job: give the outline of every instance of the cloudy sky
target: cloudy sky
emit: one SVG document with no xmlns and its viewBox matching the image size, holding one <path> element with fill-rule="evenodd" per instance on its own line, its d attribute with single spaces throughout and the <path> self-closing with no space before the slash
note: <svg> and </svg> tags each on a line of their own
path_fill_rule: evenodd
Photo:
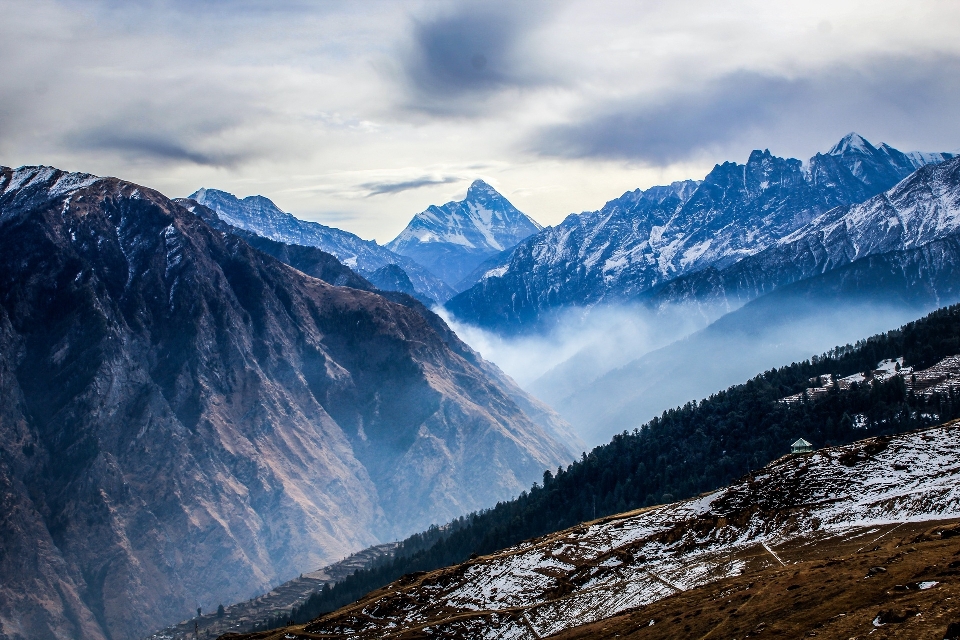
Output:
<svg viewBox="0 0 960 640">
<path fill-rule="evenodd" d="M 852 130 L 905 150 L 956 150 L 960 145 L 960 6 L 956 0 L 866 1 L 561 0 L 512 2 L 237 0 L 0 0 L 0 165 L 44 164 L 133 180 L 179 197 L 202 186 L 270 197 L 284 209 L 385 243 L 425 206 L 462 197 L 471 179 L 484 178 L 542 224 L 555 224 L 572 212 L 594 209 L 627 190 L 705 174 L 717 161 L 744 160 L 753 147 L 806 159 Z"/>
</svg>

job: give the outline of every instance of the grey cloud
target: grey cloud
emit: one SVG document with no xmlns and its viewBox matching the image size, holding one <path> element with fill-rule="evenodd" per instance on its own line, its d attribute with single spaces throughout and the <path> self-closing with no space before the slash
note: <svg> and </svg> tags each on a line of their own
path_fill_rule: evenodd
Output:
<svg viewBox="0 0 960 640">
<path fill-rule="evenodd" d="M 658 164 L 687 159 L 705 151 L 772 145 L 795 149 L 808 149 L 812 138 L 818 146 L 853 129 L 875 139 L 895 143 L 898 139 L 925 144 L 931 150 L 950 150 L 960 143 L 960 58 L 943 56 L 874 59 L 858 65 L 837 66 L 808 77 L 793 78 L 743 71 L 674 94 L 660 102 L 628 101 L 594 107 L 575 123 L 541 129 L 533 137 L 529 146 L 541 155 L 565 157 L 632 159 Z"/>
<path fill-rule="evenodd" d="M 438 14 L 430 19 L 414 22 L 412 46 L 403 59 L 404 78 L 411 98 L 411 106 L 419 110 L 436 113 L 462 114 L 476 111 L 477 103 L 506 89 L 540 85 L 548 80 L 534 69 L 534 64 L 522 51 L 524 36 L 541 23 L 549 13 L 547 5 L 542 2 L 511 3 L 507 2 L 474 2 L 459 3 L 450 11 Z"/>
<path fill-rule="evenodd" d="M 257 150 L 235 145 L 224 146 L 222 141 L 228 132 L 235 130 L 246 120 L 244 115 L 231 108 L 212 109 L 208 101 L 195 100 L 183 108 L 177 109 L 175 100 L 157 105 L 134 104 L 101 113 L 92 121 L 83 121 L 64 134 L 63 141 L 67 147 L 81 151 L 95 150 L 114 154 L 129 161 L 165 164 L 190 164 L 214 167 L 232 167 L 261 155 Z"/>
<path fill-rule="evenodd" d="M 217 167 L 234 166 L 241 159 L 237 155 L 205 152 L 191 147 L 172 135 L 167 136 L 145 131 L 127 131 L 117 130 L 111 127 L 103 127 L 68 136 L 68 144 L 79 150 L 96 150 L 113 151 L 126 158 L 138 161 L 149 160 L 174 163 L 186 162 L 198 165 Z"/>
<path fill-rule="evenodd" d="M 380 195 L 397 193 L 405 191 L 417 189 L 428 186 L 453 183 L 461 180 L 461 178 L 451 176 L 447 176 L 439 179 L 426 177 L 408 181 L 394 182 L 379 182 L 367 183 L 360 185 L 363 189 L 368 190 L 367 197 Z"/>
</svg>

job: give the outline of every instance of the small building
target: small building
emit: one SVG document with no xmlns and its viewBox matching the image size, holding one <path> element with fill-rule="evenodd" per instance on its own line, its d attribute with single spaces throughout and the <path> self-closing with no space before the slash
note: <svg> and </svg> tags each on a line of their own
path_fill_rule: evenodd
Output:
<svg viewBox="0 0 960 640">
<path fill-rule="evenodd" d="M 801 438 L 794 442 L 791 446 L 791 453 L 796 454 L 807 453 L 813 451 L 813 445 L 809 442 L 802 438 Z"/>
</svg>

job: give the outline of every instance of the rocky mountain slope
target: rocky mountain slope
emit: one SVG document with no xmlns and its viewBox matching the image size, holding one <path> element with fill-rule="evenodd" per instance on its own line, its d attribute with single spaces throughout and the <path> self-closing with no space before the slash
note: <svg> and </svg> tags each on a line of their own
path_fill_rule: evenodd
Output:
<svg viewBox="0 0 960 640">
<path fill-rule="evenodd" d="M 215 211 L 190 199 L 177 199 L 175 201 L 216 229 L 240 238 L 253 247 L 304 273 L 334 285 L 376 292 L 394 302 L 415 309 L 444 340 L 447 346 L 500 384 L 526 415 L 573 451 L 582 450 L 586 445 L 555 411 L 521 389 L 495 365 L 484 360 L 458 338 L 442 320 L 424 305 L 430 303 L 414 290 L 405 272 L 395 264 L 388 265 L 371 274 L 369 281 L 338 261 L 334 256 L 314 247 L 284 244 L 229 225 Z"/>
<path fill-rule="evenodd" d="M 232 194 L 214 189 L 203 188 L 188 197 L 215 211 L 227 224 L 272 240 L 292 245 L 317 247 L 333 255 L 342 262 L 365 277 L 391 264 L 399 266 L 410 279 L 417 293 L 424 298 L 443 303 L 456 293 L 442 280 L 412 260 L 399 255 L 373 241 L 364 240 L 351 233 L 317 223 L 301 220 L 281 210 L 268 198 L 261 196 L 250 196 L 240 199 Z"/>
<path fill-rule="evenodd" d="M 0 632 L 9 638 L 132 638 L 220 602 L 238 601 L 354 550 L 508 498 L 572 453 L 558 438 L 525 414 L 521 402 L 546 426 L 552 417 L 464 344 L 419 302 L 398 293 L 400 304 L 371 291 L 333 286 L 294 269 L 209 224 L 155 191 L 116 179 L 66 173 L 47 167 L 0 168 L 0 396 L 0 482 L 3 505 L 0 523 Z"/>
<path fill-rule="evenodd" d="M 476 180 L 470 186 L 464 200 L 452 201 L 440 206 L 434 205 L 414 216 L 405 229 L 386 246 L 394 252 L 411 258 L 429 269 L 458 291 L 463 290 L 457 285 L 488 258 L 513 247 L 526 238 L 542 230 L 540 225 L 517 209 L 492 187 L 481 180 Z"/>
<path fill-rule="evenodd" d="M 770 561 L 766 551 L 756 548 L 753 553 L 766 561 L 767 566 L 756 566 L 739 575 L 675 594 L 654 603 L 556 634 L 554 640 L 629 638 L 649 640 L 684 638 L 742 637 L 749 638 L 773 636 L 790 640 L 813 637 L 847 639 L 868 637 L 872 640 L 938 640 L 960 638 L 960 584 L 957 580 L 960 551 L 960 520 L 902 523 L 844 531 L 831 538 L 789 540 L 774 547 L 784 565 Z"/>
<path fill-rule="evenodd" d="M 767 151 L 754 151 L 745 165 L 728 162 L 717 166 L 700 182 L 687 181 L 625 194 L 596 212 L 569 216 L 562 224 L 545 230 L 520 244 L 505 263 L 488 271 L 477 284 L 450 300 L 446 306 L 463 321 L 504 331 L 516 331 L 535 326 L 557 308 L 629 300 L 684 275 L 711 269 L 722 269 L 766 249 L 836 207 L 859 203 L 895 185 L 922 164 L 948 159 L 951 154 L 904 154 L 884 144 L 876 148 L 856 134 L 849 134 L 826 154 L 818 154 L 804 164 L 798 160 L 778 158 Z"/>
<path fill-rule="evenodd" d="M 780 459 L 724 489 L 686 501 L 630 512 L 588 523 L 435 572 L 407 576 L 357 603 L 305 625 L 254 637 L 265 638 L 337 637 L 376 638 L 452 637 L 538 639 L 627 611 L 640 608 L 712 582 L 773 567 L 784 569 L 794 558 L 778 550 L 859 537 L 857 551 L 869 548 L 898 528 L 916 529 L 915 523 L 960 519 L 960 427 L 952 424 L 903 435 L 868 439 L 849 445 Z M 863 567 L 861 577 L 887 572 L 886 568 Z M 912 583 L 920 590 L 939 586 L 939 580 Z"/>
</svg>

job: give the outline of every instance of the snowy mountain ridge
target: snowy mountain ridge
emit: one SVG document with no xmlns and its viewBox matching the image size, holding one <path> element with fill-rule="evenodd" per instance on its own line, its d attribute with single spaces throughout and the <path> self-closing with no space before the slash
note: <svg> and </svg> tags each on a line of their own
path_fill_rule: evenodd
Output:
<svg viewBox="0 0 960 640">
<path fill-rule="evenodd" d="M 524 241 L 500 264 L 491 266 L 473 287 L 450 300 L 447 307 L 462 321 L 514 331 L 536 324 L 553 309 L 630 299 L 680 277 L 707 269 L 722 269 L 760 252 L 837 207 L 859 203 L 890 188 L 915 171 L 917 163 L 941 161 L 952 154 L 925 153 L 904 154 L 886 144 L 876 148 L 857 134 L 847 135 L 827 153 L 814 156 L 807 163 L 773 156 L 768 150 L 752 152 L 745 165 L 729 162 L 717 165 L 701 182 L 688 181 L 626 193 L 597 211 L 568 216 L 559 226 L 551 227 Z"/>
<path fill-rule="evenodd" d="M 848 237 L 853 254 L 848 254 L 850 261 L 869 254 L 917 247 L 960 230 L 960 191 L 957 176 L 960 160 L 934 164 L 927 169 L 918 171 L 889 190 L 863 203 L 838 208 L 822 214 L 800 229 L 778 241 L 779 246 L 788 245 L 814 235 L 821 235 L 825 240 L 843 235 Z"/>
<path fill-rule="evenodd" d="M 455 293 L 448 285 L 413 260 L 397 254 L 373 241 L 364 240 L 351 233 L 315 222 L 301 220 L 277 207 L 271 200 L 263 196 L 249 196 L 241 199 L 227 192 L 215 189 L 202 188 L 188 197 L 215 211 L 227 224 L 285 244 L 317 247 L 335 256 L 346 265 L 366 277 L 391 264 L 401 267 L 410 279 L 417 293 L 425 297 L 442 303 Z"/>
<path fill-rule="evenodd" d="M 925 165 L 891 188 L 861 203 L 833 208 L 757 253 L 723 269 L 706 269 L 677 279 L 648 293 L 654 306 L 680 302 L 691 302 L 731 309 L 785 285 L 842 268 L 868 258 L 914 253 L 927 248 L 937 256 L 931 256 L 931 275 L 953 268 L 956 258 L 941 245 L 960 235 L 960 156 L 941 163 Z"/>
<path fill-rule="evenodd" d="M 491 186 L 481 180 L 476 180 L 469 187 L 464 200 L 448 202 L 441 206 L 432 205 L 414 216 L 402 232 L 386 246 L 394 252 L 416 260 L 454 286 L 487 258 L 514 246 L 526 238 L 542 230 L 542 226 L 515 207 Z"/>
</svg>

